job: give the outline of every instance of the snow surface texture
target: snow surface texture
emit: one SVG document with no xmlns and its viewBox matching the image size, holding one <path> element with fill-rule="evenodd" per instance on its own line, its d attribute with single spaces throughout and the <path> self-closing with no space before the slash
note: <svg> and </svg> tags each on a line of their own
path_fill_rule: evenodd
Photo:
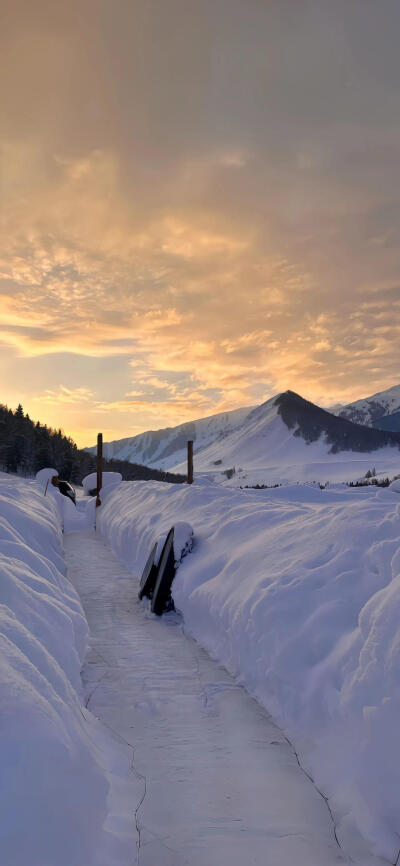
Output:
<svg viewBox="0 0 400 866">
<path fill-rule="evenodd" d="M 0 479 L 0 692 L 1 698 L 0 779 L 0 862 L 6 866 L 105 866 L 132 863 L 133 831 L 129 825 L 113 828 L 112 823 L 109 779 L 118 777 L 124 785 L 126 751 L 105 734 L 101 726 L 81 705 L 80 670 L 86 647 L 87 625 L 78 596 L 65 575 L 60 521 L 57 505 L 58 490 L 44 497 L 40 484 L 2 475 Z"/>
<path fill-rule="evenodd" d="M 153 482 L 127 482 L 109 496 L 97 519 L 103 535 L 130 570 L 139 575 L 154 540 L 177 520 L 190 518 L 195 534 L 193 553 L 182 562 L 173 585 L 174 604 L 184 613 L 185 626 L 203 646 L 242 681 L 295 740 L 302 762 L 329 799 L 342 848 L 363 866 L 376 861 L 375 856 L 395 864 L 400 848 L 400 821 L 398 807 L 400 784 L 400 635 L 400 498 L 396 488 L 319 488 L 296 486 L 260 491 L 236 491 L 209 484 L 170 485 Z"/>
</svg>

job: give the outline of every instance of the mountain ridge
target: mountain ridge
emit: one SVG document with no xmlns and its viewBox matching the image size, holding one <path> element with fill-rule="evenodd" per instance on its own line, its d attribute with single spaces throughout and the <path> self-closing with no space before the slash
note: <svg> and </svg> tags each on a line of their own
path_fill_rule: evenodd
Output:
<svg viewBox="0 0 400 866">
<path fill-rule="evenodd" d="M 209 416 L 184 423 L 175 427 L 168 427 L 157 430 L 149 430 L 131 437 L 125 437 L 120 440 L 114 440 L 103 445 L 103 452 L 106 459 L 121 459 L 146 465 L 163 470 L 169 469 L 176 463 L 185 458 L 187 445 L 187 441 L 192 439 L 196 453 L 209 445 L 211 441 L 223 438 L 242 423 L 247 415 L 255 407 L 244 407 L 238 409 Z M 86 449 L 90 453 L 94 454 L 97 446 L 92 446 Z"/>
<path fill-rule="evenodd" d="M 397 432 L 400 430 L 400 383 L 384 391 L 378 392 L 368 397 L 357 400 L 341 408 L 338 412 L 338 416 L 366 426 Z"/>
</svg>

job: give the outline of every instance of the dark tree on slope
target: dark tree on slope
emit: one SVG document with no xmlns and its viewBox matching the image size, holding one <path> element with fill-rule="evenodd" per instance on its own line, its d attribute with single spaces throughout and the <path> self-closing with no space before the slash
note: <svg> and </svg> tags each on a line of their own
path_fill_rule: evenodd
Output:
<svg viewBox="0 0 400 866">
<path fill-rule="evenodd" d="M 400 448 L 400 433 L 384 431 L 354 423 L 344 418 L 336 416 L 310 402 L 305 400 L 299 395 L 291 391 L 287 391 L 279 396 L 274 403 L 278 406 L 278 412 L 288 428 L 294 430 L 294 435 L 303 438 L 308 444 L 319 439 L 330 445 L 330 453 L 336 453 L 347 450 L 359 452 L 371 452 L 387 446 Z"/>
<path fill-rule="evenodd" d="M 23 408 L 20 403 L 15 412 L 0 404 L 0 469 L 26 476 L 33 476 L 40 469 L 47 466 L 54 467 L 63 479 L 76 483 L 81 483 L 83 477 L 96 469 L 96 457 L 86 451 L 80 450 L 70 437 L 65 436 L 62 430 L 54 430 L 30 419 L 28 414 L 24 414 Z M 152 479 L 174 483 L 186 481 L 186 477 L 162 472 L 122 461 L 103 461 L 104 471 L 119 471 L 125 480 L 137 479 L 144 480 Z"/>
</svg>

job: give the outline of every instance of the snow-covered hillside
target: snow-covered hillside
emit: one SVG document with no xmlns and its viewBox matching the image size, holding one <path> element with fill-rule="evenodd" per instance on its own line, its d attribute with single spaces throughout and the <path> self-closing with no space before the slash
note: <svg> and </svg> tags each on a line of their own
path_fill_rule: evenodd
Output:
<svg viewBox="0 0 400 866">
<path fill-rule="evenodd" d="M 253 407 L 247 407 L 215 415 L 183 424 L 173 428 L 166 428 L 155 431 L 148 431 L 132 437 L 105 443 L 103 447 L 103 453 L 106 460 L 117 459 L 145 465 L 149 467 L 167 470 L 184 459 L 186 454 L 188 440 L 194 440 L 194 452 L 198 453 L 212 442 L 221 440 L 230 432 L 241 424 Z M 86 449 L 92 453 L 96 452 L 96 446 Z"/>
<path fill-rule="evenodd" d="M 37 484 L 1 474 L 0 479 L 0 688 L 1 717 L 0 758 L 0 861 L 3 866 L 108 866 L 112 863 L 128 864 L 132 861 L 133 830 L 131 821 L 119 818 L 119 825 L 113 826 L 112 810 L 114 793 L 110 778 L 121 790 L 131 775 L 128 768 L 129 757 L 82 705 L 80 672 L 87 641 L 87 624 L 78 596 L 65 575 L 61 529 L 56 492 L 45 497 Z"/>
<path fill-rule="evenodd" d="M 400 588 L 400 494 L 396 486 L 387 489 L 338 487 L 324 490 L 299 485 L 264 491 L 231 490 L 212 484 L 171 485 L 148 482 L 125 483 L 108 497 L 98 517 L 103 535 L 132 572 L 139 576 L 155 539 L 178 520 L 190 520 L 195 534 L 193 552 L 182 561 L 173 586 L 174 600 L 184 617 L 184 625 L 207 650 L 231 670 L 274 716 L 295 742 L 302 762 L 328 798 L 340 843 L 353 862 L 365 866 L 378 862 L 368 853 L 368 845 L 387 863 L 398 863 L 400 831 L 398 803 L 400 784 L 400 665 L 399 636 Z"/>
<path fill-rule="evenodd" d="M 400 431 L 400 384 L 384 391 L 354 402 L 342 407 L 338 413 L 340 416 L 359 424 L 376 427 L 380 429 Z"/>
<path fill-rule="evenodd" d="M 400 461 L 400 436 L 362 427 L 328 413 L 292 392 L 287 392 L 278 397 L 274 397 L 250 412 L 240 427 L 230 433 L 222 440 L 213 443 L 197 455 L 195 461 L 195 472 L 213 475 L 215 480 L 227 478 L 222 474 L 234 466 L 236 471 L 230 484 L 275 483 L 285 481 L 317 480 L 323 482 L 328 480 L 345 481 L 363 476 L 369 468 L 375 467 L 378 473 L 393 475 L 399 471 Z M 185 463 L 174 466 L 175 471 L 185 472 Z"/>
</svg>

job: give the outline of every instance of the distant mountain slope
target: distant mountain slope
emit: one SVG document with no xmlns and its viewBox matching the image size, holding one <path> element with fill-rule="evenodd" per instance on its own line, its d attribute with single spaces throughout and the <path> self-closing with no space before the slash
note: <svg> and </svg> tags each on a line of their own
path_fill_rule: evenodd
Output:
<svg viewBox="0 0 400 866">
<path fill-rule="evenodd" d="M 400 411 L 398 411 L 385 416 L 381 417 L 376 421 L 374 422 L 374 426 L 379 429 L 384 430 L 395 432 L 400 432 Z"/>
<path fill-rule="evenodd" d="M 308 401 L 291 391 L 287 391 L 276 399 L 279 413 L 289 429 L 295 428 L 294 435 L 302 437 L 307 442 L 313 442 L 323 437 L 326 444 L 330 445 L 330 453 L 335 453 L 343 451 L 371 452 L 389 445 L 400 446 L 400 434 L 381 430 L 355 423 L 342 416 L 336 416 Z"/>
<path fill-rule="evenodd" d="M 132 437 L 105 443 L 103 447 L 103 453 L 107 460 L 116 459 L 143 464 L 147 466 L 166 470 L 186 459 L 187 440 L 193 440 L 195 454 L 207 447 L 212 442 L 221 440 L 243 423 L 252 407 L 246 407 L 178 425 L 174 428 L 166 428 L 155 431 L 148 431 Z M 95 453 L 96 446 L 85 449 L 91 453 Z"/>
<path fill-rule="evenodd" d="M 399 417 L 395 417 L 400 412 L 400 384 L 381 392 L 377 393 L 369 397 L 351 403 L 341 409 L 338 413 L 340 417 L 345 418 L 356 423 L 380 429 L 398 431 L 400 430 L 400 424 Z M 390 420 L 393 416 L 393 422 Z"/>
</svg>

